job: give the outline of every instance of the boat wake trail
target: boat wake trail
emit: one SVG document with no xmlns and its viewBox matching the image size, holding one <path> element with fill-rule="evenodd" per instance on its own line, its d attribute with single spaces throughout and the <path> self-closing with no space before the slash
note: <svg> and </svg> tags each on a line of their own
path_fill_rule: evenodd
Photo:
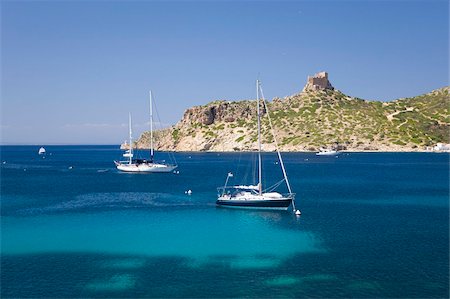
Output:
<svg viewBox="0 0 450 299">
<path fill-rule="evenodd" d="M 191 207 L 198 206 L 199 204 L 186 199 L 186 197 L 165 193 L 149 193 L 127 192 L 122 192 L 120 193 L 90 193 L 77 196 L 75 199 L 55 204 L 50 206 L 29 209 L 21 211 L 26 215 L 35 214 L 71 213 L 80 212 L 95 212 L 112 210 L 131 209 L 145 209 L 187 207 Z"/>
</svg>

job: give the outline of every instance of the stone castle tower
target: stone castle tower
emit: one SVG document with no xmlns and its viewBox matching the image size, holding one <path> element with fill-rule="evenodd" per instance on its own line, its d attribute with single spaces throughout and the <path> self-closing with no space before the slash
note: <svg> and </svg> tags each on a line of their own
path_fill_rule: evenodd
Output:
<svg viewBox="0 0 450 299">
<path fill-rule="evenodd" d="M 303 93 L 305 91 L 311 91 L 322 90 L 327 89 L 334 90 L 334 88 L 331 84 L 328 79 L 328 73 L 326 72 L 320 72 L 312 76 L 308 76 L 308 79 L 307 83 L 303 89 Z"/>
</svg>

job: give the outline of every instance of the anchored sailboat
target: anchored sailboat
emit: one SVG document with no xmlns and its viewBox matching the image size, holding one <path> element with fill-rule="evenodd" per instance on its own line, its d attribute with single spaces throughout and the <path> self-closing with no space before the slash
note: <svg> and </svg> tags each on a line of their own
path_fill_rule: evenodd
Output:
<svg viewBox="0 0 450 299">
<path fill-rule="evenodd" d="M 178 166 L 161 162 L 155 162 L 154 159 L 153 136 L 153 104 L 152 93 L 150 90 L 150 155 L 150 159 L 133 159 L 134 156 L 132 142 L 132 134 L 131 113 L 129 119 L 129 142 L 130 148 L 122 155 L 125 157 L 130 158 L 126 161 L 114 161 L 118 170 L 126 172 L 141 172 L 164 173 L 172 172 Z"/>
<path fill-rule="evenodd" d="M 258 183 L 255 185 L 243 185 L 227 186 L 230 177 L 234 177 L 232 173 L 228 173 L 224 186 L 218 188 L 218 197 L 216 203 L 218 206 L 234 208 L 247 208 L 260 209 L 283 210 L 287 210 L 291 206 L 298 216 L 300 211 L 296 211 L 294 199 L 295 195 L 292 191 L 285 169 L 281 154 L 274 133 L 270 117 L 268 111 L 267 114 L 277 151 L 279 162 L 280 163 L 284 179 L 271 188 L 264 189 L 262 185 L 262 172 L 261 149 L 261 124 L 260 101 L 260 91 L 262 98 L 264 107 L 267 112 L 267 107 L 259 80 L 256 80 L 257 107 L 257 122 L 258 144 Z M 284 181 L 288 190 L 288 194 L 281 194 L 273 190 Z"/>
</svg>

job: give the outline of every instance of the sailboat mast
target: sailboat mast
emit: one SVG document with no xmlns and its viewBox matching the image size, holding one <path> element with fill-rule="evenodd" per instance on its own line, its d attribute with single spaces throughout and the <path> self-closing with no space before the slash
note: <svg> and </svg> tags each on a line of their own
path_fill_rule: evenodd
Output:
<svg viewBox="0 0 450 299">
<path fill-rule="evenodd" d="M 153 115 L 152 98 L 152 92 L 150 89 L 150 161 L 153 162 L 154 151 L 153 148 Z"/>
<path fill-rule="evenodd" d="M 260 118 L 260 114 L 259 93 L 259 87 L 260 83 L 258 79 L 256 82 L 257 102 L 257 120 L 258 140 L 258 181 L 259 179 L 258 186 L 259 193 L 261 196 L 262 192 L 262 173 L 261 154 L 261 134 L 260 129 L 261 131 Z"/>
<path fill-rule="evenodd" d="M 132 122 L 131 111 L 129 114 L 129 141 L 130 149 L 129 154 L 130 152 L 129 159 L 129 163 L 131 166 L 132 162 L 133 151 L 132 146 Z"/>
<path fill-rule="evenodd" d="M 277 154 L 280 162 L 283 174 L 289 193 L 292 193 L 291 187 L 288 179 L 287 174 L 285 169 L 283 160 L 281 155 L 276 137 L 271 120 L 270 115 L 271 114 L 267 113 L 268 121 L 269 121 L 269 125 L 271 129 L 274 140 L 276 147 Z M 262 88 L 260 87 L 261 96 L 263 100 L 264 101 L 265 98 L 264 95 Z M 266 102 L 263 102 L 265 110 L 268 111 L 268 109 L 266 103 Z"/>
</svg>

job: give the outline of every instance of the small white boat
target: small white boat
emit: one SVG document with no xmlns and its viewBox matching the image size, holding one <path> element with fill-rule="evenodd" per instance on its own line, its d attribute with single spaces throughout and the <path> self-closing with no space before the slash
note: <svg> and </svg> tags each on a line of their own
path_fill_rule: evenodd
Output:
<svg viewBox="0 0 450 299">
<path fill-rule="evenodd" d="M 46 151 L 44 147 L 40 147 L 39 151 L 38 152 L 39 155 L 42 155 L 46 153 Z"/>
<path fill-rule="evenodd" d="M 128 172 L 140 172 L 163 173 L 168 173 L 173 172 L 173 170 L 177 168 L 177 165 L 173 165 L 162 162 L 154 162 L 153 136 L 153 122 L 152 99 L 152 94 L 150 90 L 150 130 L 151 134 L 150 143 L 150 159 L 133 159 L 134 156 L 132 142 L 132 129 L 131 112 L 129 115 L 129 149 L 122 156 L 129 159 L 125 161 L 114 161 L 117 169 L 121 171 Z"/>
<path fill-rule="evenodd" d="M 335 150 L 329 149 L 327 149 L 321 148 L 319 152 L 315 154 L 318 156 L 333 156 L 338 154 L 339 152 Z"/>
</svg>

